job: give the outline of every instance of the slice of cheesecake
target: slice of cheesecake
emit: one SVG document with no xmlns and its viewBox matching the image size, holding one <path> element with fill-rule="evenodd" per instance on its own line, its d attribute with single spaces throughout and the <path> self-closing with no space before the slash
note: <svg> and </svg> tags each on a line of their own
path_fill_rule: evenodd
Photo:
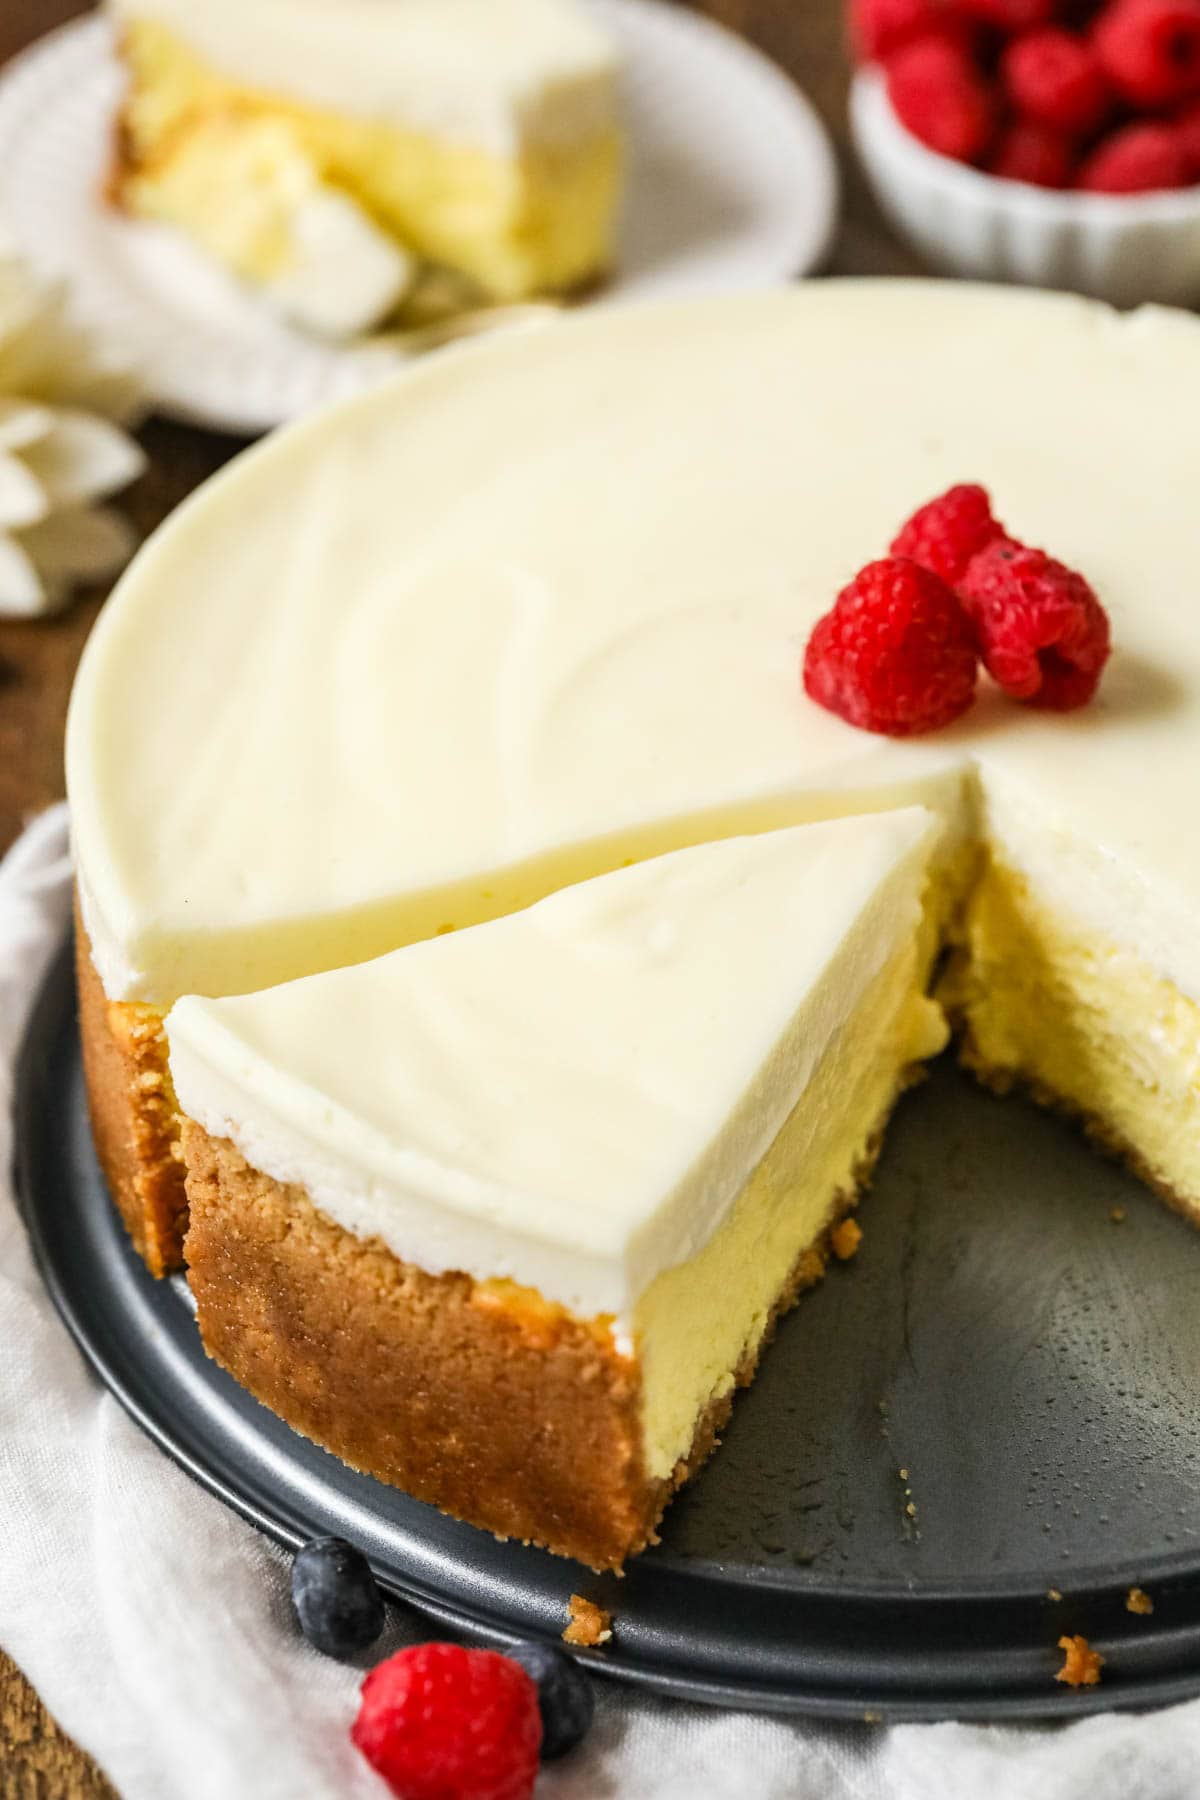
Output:
<svg viewBox="0 0 1200 1800">
<path fill-rule="evenodd" d="M 823 1270 L 826 1241 L 871 1169 L 886 1119 L 915 1066 L 945 1043 L 942 1013 L 925 995 L 933 934 L 920 927 L 939 826 L 925 810 L 911 809 L 723 841 L 674 853 L 578 885 L 508 918 L 414 945 L 372 962 L 231 999 L 182 998 L 166 1019 L 187 1167 L 189 1276 L 207 1349 L 290 1423 L 354 1464 L 460 1517 L 601 1566 L 618 1565 L 647 1541 L 672 1490 L 701 1463 L 778 1314 Z"/>
<path fill-rule="evenodd" d="M 113 195 L 133 212 L 177 225 L 301 322 L 334 334 L 360 330 L 392 311 L 411 284 L 415 261 L 457 273 L 474 303 L 570 290 L 598 277 L 610 266 L 620 165 L 615 50 L 601 29 L 570 0 L 202 0 L 108 0 L 131 81 L 121 112 Z"/>
</svg>

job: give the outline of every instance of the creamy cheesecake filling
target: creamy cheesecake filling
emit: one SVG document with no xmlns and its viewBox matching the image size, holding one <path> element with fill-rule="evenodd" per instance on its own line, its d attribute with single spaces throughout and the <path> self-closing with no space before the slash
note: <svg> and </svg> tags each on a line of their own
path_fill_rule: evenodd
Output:
<svg viewBox="0 0 1200 1800">
<path fill-rule="evenodd" d="M 1200 1006 L 1142 958 L 1101 933 L 1051 886 L 1050 891 L 992 855 L 965 909 L 962 944 L 940 989 L 942 998 L 963 1029 L 963 1059 L 986 1080 L 1003 1088 L 1014 1082 L 1028 1083 L 1039 1098 L 1066 1107 L 1085 1121 L 1109 1147 L 1128 1157 L 1145 1179 L 1188 1211 L 1200 1217 Z"/>
<path fill-rule="evenodd" d="M 633 1329 L 642 1375 L 644 1450 L 649 1475 L 666 1478 L 690 1449 L 697 1419 L 732 1388 L 740 1372 L 753 1362 L 776 1307 L 804 1253 L 851 1200 L 871 1168 L 886 1122 L 915 1065 L 943 1050 L 948 1034 L 942 1009 L 924 996 L 915 935 L 878 974 L 826 1049 L 816 1073 L 766 1156 L 749 1178 L 725 1222 L 693 1257 L 661 1274 L 636 1304 Z"/>
<path fill-rule="evenodd" d="M 1200 1003 L 1200 937 L 1185 886 L 1171 879 L 1150 880 L 1137 862 L 1104 839 L 1081 830 L 1079 815 L 1054 783 L 1035 783 L 1023 769 L 1017 777 L 1005 767 L 991 767 L 985 755 L 975 784 L 976 834 L 993 865 L 1005 868 L 1026 884 L 1040 911 L 1069 921 L 1071 935 L 1121 953 L 1131 970 L 1138 965 L 1150 979 L 1164 980 L 1190 1001 Z M 1142 790 L 1144 806 L 1154 828 L 1160 803 L 1157 766 L 1148 765 Z M 1177 772 L 1168 766 L 1162 775 L 1168 790 Z"/>
<path fill-rule="evenodd" d="M 898 954 L 910 974 L 936 826 L 928 814 L 912 810 L 706 845 L 641 864 L 561 892 L 528 911 L 366 964 L 236 999 L 183 998 L 167 1017 L 172 1076 L 182 1111 L 274 1180 L 303 1187 L 320 1210 L 359 1238 L 379 1237 L 400 1259 L 426 1270 L 516 1281 L 583 1318 L 607 1313 L 626 1323 L 661 1271 L 695 1256 L 715 1233 L 813 1080 L 829 1046 L 884 967 Z"/>
</svg>

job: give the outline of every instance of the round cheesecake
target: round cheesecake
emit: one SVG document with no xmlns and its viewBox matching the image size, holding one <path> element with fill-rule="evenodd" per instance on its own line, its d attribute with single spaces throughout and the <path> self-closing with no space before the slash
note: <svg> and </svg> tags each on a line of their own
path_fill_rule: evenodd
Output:
<svg viewBox="0 0 1200 1800">
<path fill-rule="evenodd" d="M 1185 1211 L 1200 1211 L 1200 868 L 1185 795 L 1200 730 L 1200 614 L 1190 590 L 1198 540 L 1188 473 L 1200 448 L 1200 325 L 1162 310 L 1124 317 L 1077 299 L 945 284 L 828 282 L 761 296 L 597 315 L 455 352 L 256 448 L 195 496 L 139 555 L 92 635 L 72 703 L 67 754 L 79 880 L 82 1014 L 96 1137 L 119 1206 L 152 1269 L 188 1260 L 208 1346 L 294 1423 L 356 1462 L 477 1522 L 608 1563 L 644 1542 L 672 1485 L 700 1459 L 737 1379 L 748 1378 L 772 1317 L 818 1265 L 914 1063 L 940 1046 L 944 1010 L 972 1067 L 1000 1087 L 1017 1080 L 1080 1115 Z M 989 687 L 954 728 L 903 742 L 859 732 L 805 698 L 798 670 L 812 624 L 917 506 L 957 481 L 983 482 L 1008 528 L 1087 574 L 1109 613 L 1115 649 L 1096 700 L 1070 715 L 1018 706 Z M 596 1152 L 586 1102 L 598 1038 L 634 1084 L 613 1121 L 654 1116 L 674 1052 L 587 984 L 616 920 L 641 945 L 677 946 L 679 986 L 646 984 L 647 1001 L 687 1037 L 726 1015 L 685 1010 L 718 958 L 737 970 L 736 940 L 682 907 L 674 875 L 629 899 L 623 874 L 848 820 L 876 858 L 869 887 L 797 879 L 789 932 L 811 932 L 820 965 L 781 979 L 783 1013 L 810 1053 L 773 1060 L 764 1039 L 712 1097 L 690 1157 L 664 1158 L 672 1134 L 640 1129 L 605 1183 L 569 1176 Z M 487 1369 L 536 1435 L 540 1392 L 613 1397 L 588 1430 L 604 1449 L 603 1512 L 573 1515 L 551 1452 L 530 1491 L 494 1501 L 499 1461 L 465 1428 L 416 1452 L 388 1357 L 435 1354 L 441 1304 L 452 1312 L 465 1421 L 487 1415 Z M 759 1289 L 731 1280 L 714 1323 L 713 1258 L 743 1267 L 769 1190 L 789 1205 Z M 351 1354 L 315 1301 L 334 1266 L 370 1305 Z M 557 981 L 579 1004 L 521 1007 L 509 975 L 515 914 L 535 920 L 525 992 Z M 558 903 L 596 888 L 598 924 L 563 973 Z M 453 1103 L 504 1069 L 507 1043 L 522 1074 L 520 1114 Z M 317 1247 L 293 1265 L 278 1253 L 285 1226 Z M 844 949 L 868 915 L 878 963 Z M 378 1430 L 361 1407 L 362 1369 L 375 1370 Z M 305 1344 L 320 1344 L 299 1383 L 278 1377 Z M 874 903 L 903 864 L 905 902 Z M 853 1112 L 829 1113 L 832 1068 Z M 762 932 L 762 901 L 746 903 L 744 935 Z M 513 1151 L 530 1131 L 549 1163 Z"/>
</svg>

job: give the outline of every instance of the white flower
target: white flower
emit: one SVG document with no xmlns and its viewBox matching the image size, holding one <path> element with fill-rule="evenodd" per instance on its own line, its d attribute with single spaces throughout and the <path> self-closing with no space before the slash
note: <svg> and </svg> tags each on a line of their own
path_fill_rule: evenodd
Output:
<svg viewBox="0 0 1200 1800">
<path fill-rule="evenodd" d="M 125 564 L 136 542 L 131 526 L 118 512 L 96 503 L 128 485 L 145 467 L 143 452 L 121 427 L 137 418 L 143 405 L 130 371 L 118 367 L 68 318 L 63 293 L 38 282 L 0 238 L 0 616 L 31 616 L 55 611 L 66 603 L 76 582 L 109 579 Z"/>
</svg>

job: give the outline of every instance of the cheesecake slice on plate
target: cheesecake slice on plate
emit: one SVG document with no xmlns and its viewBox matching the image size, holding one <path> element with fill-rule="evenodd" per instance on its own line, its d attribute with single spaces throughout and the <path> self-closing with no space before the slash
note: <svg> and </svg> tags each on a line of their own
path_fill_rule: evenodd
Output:
<svg viewBox="0 0 1200 1800">
<path fill-rule="evenodd" d="M 180 0 L 108 0 L 130 84 L 120 115 L 112 196 L 135 214 L 173 224 L 302 324 L 339 336 L 364 329 L 396 310 L 424 267 L 451 274 L 464 303 L 510 302 L 573 290 L 600 278 L 611 265 L 621 158 L 616 92 L 618 56 L 604 31 L 571 0 Z"/>
<path fill-rule="evenodd" d="M 774 1320 L 823 1270 L 830 1231 L 854 1203 L 900 1090 L 947 1037 L 941 1010 L 925 996 L 932 936 L 922 928 L 929 863 L 940 832 L 931 814 L 914 809 L 710 843 L 567 888 L 523 913 L 405 948 L 385 958 L 237 998 L 180 1000 L 166 1020 L 190 1197 L 189 1276 L 207 1349 L 284 1419 L 354 1464 L 495 1532 L 536 1541 L 595 1566 L 616 1566 L 648 1541 L 669 1495 L 709 1454 L 738 1384 L 749 1380 Z"/>
</svg>

